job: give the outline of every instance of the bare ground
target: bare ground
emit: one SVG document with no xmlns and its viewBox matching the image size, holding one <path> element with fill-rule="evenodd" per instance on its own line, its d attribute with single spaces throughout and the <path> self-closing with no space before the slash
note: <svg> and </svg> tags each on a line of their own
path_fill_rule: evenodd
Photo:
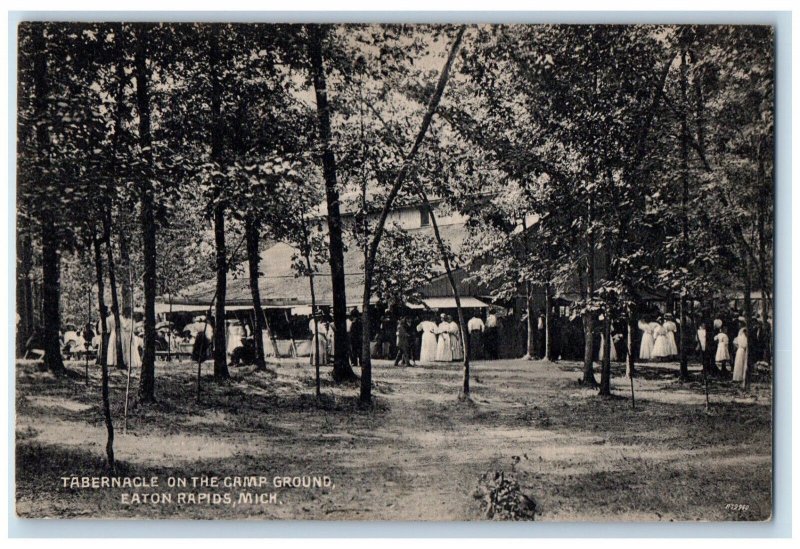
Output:
<svg viewBox="0 0 800 549">
<path fill-rule="evenodd" d="M 16 409 L 16 511 L 21 517 L 450 520 L 484 519 L 482 502 L 474 497 L 481 474 L 500 470 L 516 479 L 525 493 L 536 501 L 537 521 L 630 520 L 767 520 L 771 514 L 772 450 L 771 381 L 757 379 L 748 395 L 730 381 L 713 381 L 708 412 L 697 366 L 692 367 L 693 381 L 679 383 L 676 364 L 641 366 L 635 382 L 635 409 L 631 407 L 630 386 L 621 367 L 614 365 L 613 396 L 606 399 L 578 385 L 579 364 L 505 360 L 472 364 L 472 399 L 458 401 L 462 370 L 456 363 L 403 369 L 379 361 L 375 366 L 375 405 L 369 410 L 358 409 L 356 385 L 333 386 L 326 368 L 321 399 L 315 399 L 313 372 L 306 364 L 283 362 L 259 373 L 249 367 L 233 369 L 231 382 L 217 385 L 210 377 L 211 363 L 205 364 L 200 401 L 196 399 L 196 364 L 157 364 L 157 405 L 133 406 L 137 379 L 133 378 L 126 434 L 122 434 L 126 372 L 112 371 L 112 409 L 116 431 L 117 476 L 159 476 L 160 487 L 137 492 L 171 493 L 172 503 L 123 504 L 122 495 L 138 491 L 116 488 L 94 490 L 63 487 L 61 477 L 109 475 L 104 459 L 106 433 L 101 410 L 99 368 L 91 366 L 88 384 L 83 380 L 83 363 L 68 364 L 79 376 L 55 378 L 31 362 L 17 362 Z M 230 493 L 235 502 L 242 488 L 167 488 L 167 477 L 202 477 L 208 477 L 328 475 L 334 485 L 321 488 L 264 488 L 245 491 L 276 494 L 277 503 L 208 504 L 177 501 L 178 492 Z"/>
</svg>

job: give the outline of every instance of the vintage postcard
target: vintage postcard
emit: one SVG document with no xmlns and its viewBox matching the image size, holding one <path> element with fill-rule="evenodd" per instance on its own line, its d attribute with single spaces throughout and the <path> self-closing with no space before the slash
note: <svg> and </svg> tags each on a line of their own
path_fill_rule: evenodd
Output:
<svg viewBox="0 0 800 549">
<path fill-rule="evenodd" d="M 774 27 L 757 25 L 345 24 L 62 22 L 23 22 L 17 27 L 15 477 L 16 515 L 21 518 L 462 521 L 768 521 L 773 514 Z"/>
</svg>

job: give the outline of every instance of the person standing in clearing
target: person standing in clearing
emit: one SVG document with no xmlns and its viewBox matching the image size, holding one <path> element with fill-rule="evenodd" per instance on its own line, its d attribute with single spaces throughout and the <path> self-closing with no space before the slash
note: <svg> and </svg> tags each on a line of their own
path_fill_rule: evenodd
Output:
<svg viewBox="0 0 800 549">
<path fill-rule="evenodd" d="M 499 355 L 498 350 L 498 320 L 494 309 L 489 309 L 489 314 L 485 323 L 484 338 L 485 336 L 485 347 L 487 358 L 497 360 Z"/>
<path fill-rule="evenodd" d="M 332 317 L 326 315 L 325 319 L 325 323 L 326 331 L 324 332 L 327 343 L 327 363 L 333 363 L 333 359 L 335 355 L 335 336 L 334 323 Z"/>
<path fill-rule="evenodd" d="M 106 331 L 105 337 L 103 337 L 103 344 L 102 348 L 106 354 L 107 358 L 106 362 L 108 366 L 123 366 L 123 361 L 117 356 L 116 347 L 116 343 L 117 339 L 116 334 L 116 322 L 113 314 L 110 314 L 106 309 L 107 316 L 105 317 Z M 101 334 L 101 329 L 97 331 Z"/>
<path fill-rule="evenodd" d="M 437 327 L 436 332 L 438 334 L 438 338 L 436 354 L 436 362 L 451 362 L 453 358 L 452 355 L 452 349 L 450 341 L 450 324 L 445 314 L 442 314 L 440 323 Z"/>
<path fill-rule="evenodd" d="M 476 311 L 467 323 L 469 351 L 471 359 L 479 360 L 483 358 L 483 344 L 482 339 L 485 326 L 477 311 Z"/>
<path fill-rule="evenodd" d="M 460 325 L 448 315 L 447 319 L 449 322 L 451 351 L 453 360 L 455 361 L 459 361 L 463 360 L 463 347 L 461 337 Z"/>
<path fill-rule="evenodd" d="M 396 335 L 396 339 L 397 353 L 395 358 L 394 365 L 397 366 L 402 362 L 403 367 L 410 367 L 410 363 L 411 351 L 409 327 L 407 319 L 402 316 L 397 324 Z"/>
<path fill-rule="evenodd" d="M 739 382 L 744 380 L 746 374 L 748 357 L 748 345 L 747 328 L 744 327 L 739 330 L 738 336 L 734 339 L 734 344 L 737 349 L 734 362 L 733 373 L 733 381 Z"/>
<path fill-rule="evenodd" d="M 665 313 L 665 320 L 663 326 L 666 334 L 668 349 L 668 357 L 674 357 L 678 355 L 678 351 L 676 341 L 675 334 L 678 328 L 671 313 Z"/>
<path fill-rule="evenodd" d="M 616 334 L 612 331 L 611 339 L 612 341 L 609 352 L 611 362 L 618 362 L 618 357 L 615 344 L 615 341 L 618 341 L 618 334 Z M 598 356 L 598 362 L 602 363 L 603 357 L 604 357 L 606 341 L 605 340 L 605 330 L 600 330 L 600 346 Z M 602 324 L 604 319 L 604 315 L 600 315 L 598 319 Z"/>
<path fill-rule="evenodd" d="M 436 360 L 437 344 L 437 337 L 436 339 L 437 328 L 436 324 L 428 317 L 421 322 L 416 327 L 417 331 L 422 333 L 420 352 L 420 364 L 430 364 Z"/>
<path fill-rule="evenodd" d="M 354 368 L 361 365 L 362 325 L 361 316 L 357 308 L 354 307 L 350 313 L 350 319 L 348 319 L 348 338 L 350 349 L 350 358 L 351 364 Z"/>
<path fill-rule="evenodd" d="M 717 343 L 717 349 L 715 357 L 715 361 L 723 372 L 727 371 L 726 365 L 729 364 L 731 359 L 728 348 L 729 344 L 729 339 L 722 325 L 718 329 L 718 333 L 714 338 Z"/>
<path fill-rule="evenodd" d="M 669 357 L 669 347 L 667 337 L 667 332 L 663 325 L 659 322 L 655 322 L 650 324 L 652 326 L 655 340 L 652 355 L 653 359 L 660 360 Z"/>
<path fill-rule="evenodd" d="M 328 328 L 318 312 L 309 322 L 309 330 L 312 334 L 311 345 L 310 362 L 312 366 L 320 365 L 321 366 L 327 364 L 328 360 L 327 346 L 328 344 L 326 334 Z"/>
<path fill-rule="evenodd" d="M 703 366 L 703 370 L 706 372 L 710 371 L 713 360 L 710 352 L 709 335 L 706 329 L 706 322 L 701 322 L 696 334 L 696 350 L 700 355 L 701 361 Z"/>
<path fill-rule="evenodd" d="M 536 332 L 536 345 L 535 354 L 537 359 L 541 359 L 545 358 L 546 350 L 546 319 L 544 311 L 540 311 L 537 319 Z"/>
<path fill-rule="evenodd" d="M 123 316 L 120 321 L 123 353 L 122 361 L 119 363 L 136 370 L 141 367 L 141 358 L 140 354 L 141 340 L 135 333 L 135 323 L 132 317 L 130 308 L 126 307 L 123 312 Z"/>
</svg>

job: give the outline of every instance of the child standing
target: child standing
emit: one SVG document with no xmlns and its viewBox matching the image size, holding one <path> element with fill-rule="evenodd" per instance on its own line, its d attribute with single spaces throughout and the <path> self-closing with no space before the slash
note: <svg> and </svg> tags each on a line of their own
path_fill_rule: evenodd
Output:
<svg viewBox="0 0 800 549">
<path fill-rule="evenodd" d="M 717 343 L 717 350 L 715 358 L 716 362 L 723 372 L 727 371 L 725 366 L 730 363 L 731 359 L 728 348 L 729 344 L 729 339 L 722 326 L 720 327 L 718 333 L 714 338 Z"/>
</svg>

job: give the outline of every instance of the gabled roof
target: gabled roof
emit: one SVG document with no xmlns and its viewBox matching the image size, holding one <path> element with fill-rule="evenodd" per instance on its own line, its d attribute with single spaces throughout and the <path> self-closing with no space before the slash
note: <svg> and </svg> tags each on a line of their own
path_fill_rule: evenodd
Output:
<svg viewBox="0 0 800 549">
<path fill-rule="evenodd" d="M 292 265 L 302 259 L 297 248 L 285 243 L 277 243 L 260 253 L 259 288 L 263 307 L 285 307 L 306 306 L 311 304 L 311 295 L 308 277 L 299 275 Z M 348 307 L 360 306 L 363 297 L 364 279 L 364 257 L 363 250 L 351 244 L 344 253 L 346 294 Z M 230 307 L 245 307 L 253 305 L 246 263 L 241 263 L 227 275 L 226 305 Z M 184 308 L 188 306 L 208 307 L 215 295 L 216 279 L 212 277 L 200 283 L 185 288 L 172 298 L 172 304 Z M 317 272 L 314 277 L 315 297 L 318 305 L 332 305 L 333 295 L 329 264 L 325 262 L 316 265 Z M 460 251 L 466 236 L 466 231 L 463 224 L 454 224 L 440 227 L 441 236 L 456 253 Z M 431 245 L 435 245 L 432 227 L 422 227 L 408 232 L 430 235 Z M 165 310 L 167 300 L 165 296 L 158 298 L 159 310 Z"/>
</svg>

